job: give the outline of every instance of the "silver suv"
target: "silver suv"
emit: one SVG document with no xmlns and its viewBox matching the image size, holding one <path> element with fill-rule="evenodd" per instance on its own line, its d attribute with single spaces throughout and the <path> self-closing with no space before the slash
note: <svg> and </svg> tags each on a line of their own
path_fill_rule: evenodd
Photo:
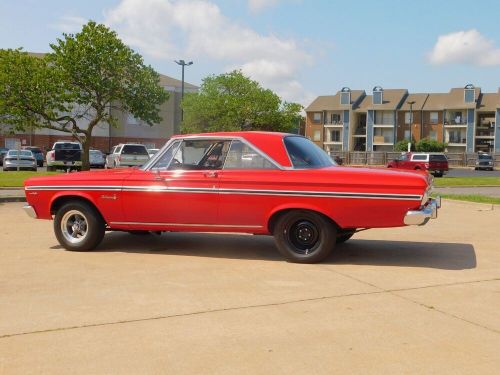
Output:
<svg viewBox="0 0 500 375">
<path fill-rule="evenodd" d="M 106 168 L 114 168 L 123 167 L 140 166 L 150 159 L 147 149 L 144 145 L 140 144 L 120 144 L 112 148 L 112 152 L 106 157 Z"/>
</svg>

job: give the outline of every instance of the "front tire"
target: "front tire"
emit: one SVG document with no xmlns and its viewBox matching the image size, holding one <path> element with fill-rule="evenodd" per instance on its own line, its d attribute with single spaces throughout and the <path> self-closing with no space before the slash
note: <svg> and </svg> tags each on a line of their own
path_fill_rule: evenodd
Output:
<svg viewBox="0 0 500 375">
<path fill-rule="evenodd" d="M 332 251 L 336 243 L 337 229 L 328 219 L 317 213 L 304 210 L 293 210 L 282 215 L 277 221 L 273 231 L 276 244 L 278 249 L 289 262 L 302 263 L 316 263 L 325 259 Z"/>
<path fill-rule="evenodd" d="M 92 250 L 99 245 L 103 238 L 105 233 L 105 223 L 101 216 L 94 207 L 87 203 L 75 201 L 64 204 L 57 212 L 54 219 L 54 232 L 59 243 L 66 249 L 72 251 L 88 251 Z"/>
</svg>

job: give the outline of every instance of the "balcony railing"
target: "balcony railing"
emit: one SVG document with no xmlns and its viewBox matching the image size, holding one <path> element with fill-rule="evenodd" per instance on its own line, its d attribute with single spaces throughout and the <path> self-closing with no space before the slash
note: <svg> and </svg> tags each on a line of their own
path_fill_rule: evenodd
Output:
<svg viewBox="0 0 500 375">
<path fill-rule="evenodd" d="M 343 125 L 343 121 L 336 121 L 326 120 L 324 123 L 324 125 Z"/>
<path fill-rule="evenodd" d="M 355 129 L 354 135 L 366 135 L 366 127 L 362 128 L 356 128 L 356 131 Z"/>
</svg>

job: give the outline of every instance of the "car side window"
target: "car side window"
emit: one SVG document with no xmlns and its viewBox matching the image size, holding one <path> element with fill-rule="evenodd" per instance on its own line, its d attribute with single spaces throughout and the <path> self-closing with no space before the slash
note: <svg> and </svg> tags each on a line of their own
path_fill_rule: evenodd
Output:
<svg viewBox="0 0 500 375">
<path fill-rule="evenodd" d="M 234 140 L 231 144 L 224 166 L 224 169 L 276 169 L 276 166 L 274 165 L 250 146 L 238 140 Z"/>
<path fill-rule="evenodd" d="M 396 160 L 400 161 L 404 161 L 408 160 L 408 156 L 405 154 L 403 154 Z"/>
<path fill-rule="evenodd" d="M 412 161 L 426 161 L 427 159 L 427 155 L 413 155 L 412 157 Z"/>
<path fill-rule="evenodd" d="M 210 169 L 214 170 L 221 169 L 228 151 L 230 141 L 222 140 L 184 140 L 176 151 L 168 168 L 170 170 L 203 170 Z"/>
<path fill-rule="evenodd" d="M 181 141 L 175 141 L 166 150 L 152 167 L 153 169 L 166 170 L 169 165 L 172 159 L 172 157 L 174 153 L 177 149 Z"/>
</svg>

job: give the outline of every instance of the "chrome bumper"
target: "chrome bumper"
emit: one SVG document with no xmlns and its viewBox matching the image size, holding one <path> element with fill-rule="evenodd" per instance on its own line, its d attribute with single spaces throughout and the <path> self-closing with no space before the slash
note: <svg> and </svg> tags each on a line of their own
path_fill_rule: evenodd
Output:
<svg viewBox="0 0 500 375">
<path fill-rule="evenodd" d="M 440 196 L 435 198 L 430 198 L 424 206 L 419 210 L 413 210 L 407 212 L 404 218 L 404 225 L 424 225 L 430 220 L 428 219 L 433 219 L 437 218 L 438 209 L 441 207 L 441 200 Z"/>
<path fill-rule="evenodd" d="M 23 205 L 23 209 L 27 214 L 29 216 L 36 219 L 37 217 L 36 213 L 33 207 L 29 205 L 25 205 L 24 207 Z"/>
</svg>

